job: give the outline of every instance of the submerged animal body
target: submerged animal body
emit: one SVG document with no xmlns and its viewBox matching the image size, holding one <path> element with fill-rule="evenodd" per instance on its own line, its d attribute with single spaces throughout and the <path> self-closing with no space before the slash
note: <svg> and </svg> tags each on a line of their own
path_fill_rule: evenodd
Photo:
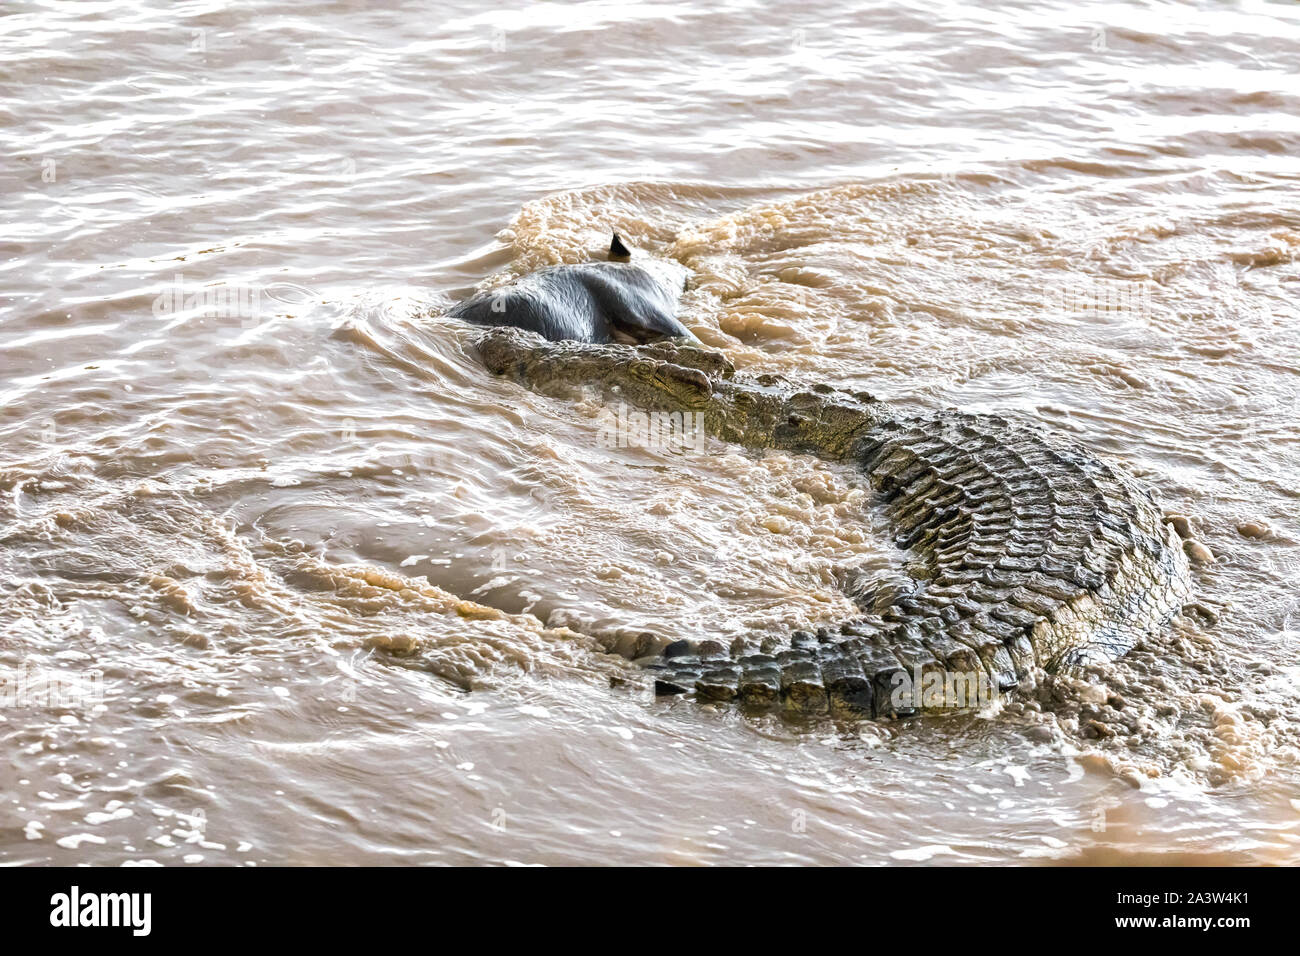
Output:
<svg viewBox="0 0 1300 956">
<path fill-rule="evenodd" d="M 856 463 L 878 492 L 898 545 L 909 553 L 909 580 L 856 595 L 863 614 L 853 621 L 782 639 L 681 640 L 648 661 L 659 694 L 692 694 L 703 701 L 736 702 L 749 709 L 845 718 L 897 716 L 955 705 L 949 694 L 922 697 L 920 683 L 950 688 L 958 679 L 1007 690 L 1036 668 L 1059 672 L 1120 655 L 1179 612 L 1189 591 L 1187 559 L 1149 492 L 1132 478 L 1062 437 L 999 416 L 947 411 L 926 415 L 908 414 L 868 395 L 817 385 L 808 389 L 774 376 L 744 377 L 719 353 L 675 342 L 628 346 L 551 343 L 515 329 L 495 329 L 481 338 L 477 350 L 488 369 L 550 394 L 594 385 L 646 409 L 701 412 L 707 430 L 725 440 L 756 448 L 782 448 Z"/>
<path fill-rule="evenodd" d="M 565 340 L 595 344 L 617 342 L 642 343 L 664 338 L 694 338 L 676 318 L 678 300 L 685 286 L 686 268 L 672 261 L 648 258 L 633 260 L 615 233 L 608 261 L 555 266 L 542 269 L 503 287 L 479 293 L 452 308 L 447 315 L 482 326 L 507 326 L 531 331 L 551 341 Z"/>
</svg>

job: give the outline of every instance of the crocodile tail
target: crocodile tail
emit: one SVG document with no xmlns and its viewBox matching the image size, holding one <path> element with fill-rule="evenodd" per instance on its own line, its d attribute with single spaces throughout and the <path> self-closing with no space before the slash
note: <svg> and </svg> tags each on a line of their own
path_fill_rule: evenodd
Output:
<svg viewBox="0 0 1300 956">
<path fill-rule="evenodd" d="M 879 717 L 966 705 L 1011 687 L 1034 667 L 1060 671 L 1120 655 L 1179 611 L 1188 591 L 1187 560 L 1161 521 L 1154 499 L 1131 478 L 1075 445 L 1033 427 L 994 416 L 947 412 L 934 416 L 893 418 L 864 433 L 854 454 L 880 496 L 898 544 L 914 555 L 915 586 L 859 620 L 812 634 L 797 631 L 786 647 L 773 654 L 703 654 L 683 642 L 651 665 L 659 694 L 694 693 L 700 700 L 735 701 L 750 709 L 780 709 L 793 714 Z"/>
</svg>

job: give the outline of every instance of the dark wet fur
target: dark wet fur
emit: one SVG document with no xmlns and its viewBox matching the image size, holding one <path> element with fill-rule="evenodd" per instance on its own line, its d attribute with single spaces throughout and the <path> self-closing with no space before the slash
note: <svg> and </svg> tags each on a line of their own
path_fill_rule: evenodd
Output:
<svg viewBox="0 0 1300 956">
<path fill-rule="evenodd" d="M 673 337 L 693 337 L 675 317 L 681 288 L 672 289 L 645 269 L 633 263 L 595 262 L 544 268 L 511 285 L 472 296 L 449 311 L 450 316 L 483 326 L 508 326 L 535 332 L 552 341 L 568 340 L 587 343 L 606 343 L 621 341 L 616 332 L 638 343 Z"/>
</svg>

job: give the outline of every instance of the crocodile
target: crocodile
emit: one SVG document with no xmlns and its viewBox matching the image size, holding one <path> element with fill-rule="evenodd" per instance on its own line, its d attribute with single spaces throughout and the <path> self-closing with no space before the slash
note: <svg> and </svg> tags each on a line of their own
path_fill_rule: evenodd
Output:
<svg viewBox="0 0 1300 956">
<path fill-rule="evenodd" d="M 909 554 L 907 581 L 860 596 L 861 616 L 838 626 L 793 633 L 783 648 L 756 646 L 750 641 L 677 641 L 647 663 L 659 695 L 693 694 L 699 701 L 736 703 L 748 711 L 776 710 L 793 717 L 886 718 L 955 705 L 950 693 L 923 697 L 920 686 L 946 688 L 973 677 L 1003 693 L 1036 671 L 1076 672 L 1091 664 L 1117 657 L 1179 613 L 1190 590 L 1188 560 L 1150 491 L 1127 474 L 1058 434 L 1002 416 L 946 410 L 918 415 L 866 394 L 817 383 L 809 387 L 773 374 L 743 375 L 719 352 L 673 340 L 636 345 L 551 342 L 523 329 L 494 327 L 475 344 L 485 368 L 542 393 L 565 396 L 575 388 L 592 389 L 651 411 L 699 412 L 706 431 L 721 439 L 753 448 L 783 449 L 857 464 L 877 493 L 896 543 Z"/>
</svg>

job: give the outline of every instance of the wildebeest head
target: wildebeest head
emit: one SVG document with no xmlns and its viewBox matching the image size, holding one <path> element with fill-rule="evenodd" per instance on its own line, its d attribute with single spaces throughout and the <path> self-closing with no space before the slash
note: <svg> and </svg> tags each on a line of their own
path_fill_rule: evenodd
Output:
<svg viewBox="0 0 1300 956">
<path fill-rule="evenodd" d="M 630 249 L 615 232 L 605 260 L 546 267 L 499 288 L 479 293 L 451 308 L 447 315 L 481 325 L 510 326 L 531 330 L 552 341 L 641 343 L 666 338 L 697 339 L 676 317 L 678 301 L 685 288 L 688 270 L 675 260 L 652 257 Z"/>
<path fill-rule="evenodd" d="M 698 340 L 676 317 L 678 300 L 686 285 L 688 270 L 676 261 L 634 253 L 622 240 L 618 233 L 614 231 L 606 259 L 618 270 L 610 274 L 615 280 L 597 293 L 602 301 L 604 315 L 612 327 L 612 338 L 616 341 L 639 343 L 665 338 L 683 338 L 693 342 Z M 607 265 L 597 263 L 603 272 L 611 268 Z"/>
</svg>

